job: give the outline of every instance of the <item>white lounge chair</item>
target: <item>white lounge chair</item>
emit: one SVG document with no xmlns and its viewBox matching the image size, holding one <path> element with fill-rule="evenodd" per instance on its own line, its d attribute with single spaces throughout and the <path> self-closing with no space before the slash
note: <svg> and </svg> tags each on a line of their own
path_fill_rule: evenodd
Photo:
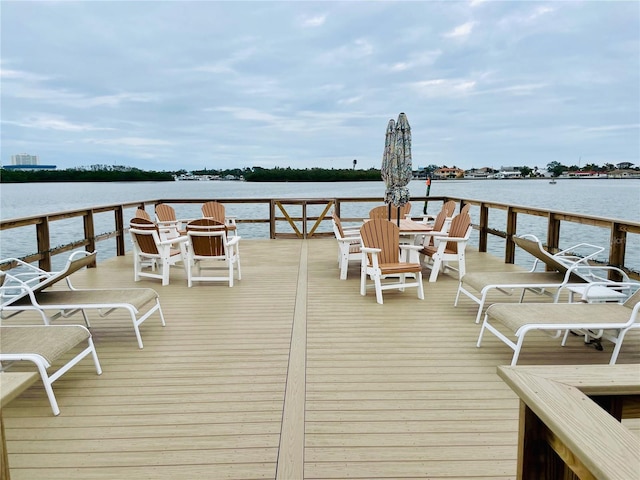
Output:
<svg viewBox="0 0 640 480">
<path fill-rule="evenodd" d="M 556 301 L 560 287 L 571 284 L 578 285 L 587 283 L 586 271 L 582 268 L 583 275 L 577 275 L 575 268 L 589 267 L 588 261 L 602 251 L 602 247 L 589 244 L 582 243 L 552 255 L 544 249 L 541 243 L 535 236 L 529 234 L 513 238 L 514 243 L 520 248 L 531 254 L 535 258 L 530 270 L 526 272 L 469 272 L 461 276 L 454 304 L 457 307 L 461 293 L 465 295 L 479 305 L 475 321 L 479 324 L 488 295 L 495 291 L 510 295 L 516 291 L 520 292 L 520 303 L 524 300 L 525 292 L 532 292 L 539 295 L 551 295 Z M 589 251 L 584 257 L 577 258 L 572 254 L 576 249 L 588 247 Z M 538 270 L 539 265 L 546 267 L 547 271 Z"/>
<path fill-rule="evenodd" d="M 54 415 L 59 415 L 60 411 L 52 386 L 54 382 L 75 365 L 88 355 L 92 356 L 97 374 L 101 375 L 102 371 L 90 332 L 86 327 L 79 325 L 62 325 L 58 326 L 0 326 L 0 360 L 3 372 L 16 362 L 31 362 L 36 365 L 48 397 Z M 56 360 L 74 349 L 85 341 L 88 345 L 54 372 L 49 375 L 48 370 Z"/>
<path fill-rule="evenodd" d="M 87 310 L 95 310 L 102 318 L 119 309 L 127 311 L 132 321 L 139 348 L 144 348 L 139 328 L 142 323 L 154 313 L 158 312 L 163 327 L 165 323 L 157 291 L 147 288 L 111 289 L 77 289 L 72 285 L 70 277 L 73 273 L 87 266 L 95 263 L 96 253 L 77 251 L 70 256 L 64 269 L 58 272 L 48 272 L 16 259 L 5 260 L 19 265 L 21 272 L 14 275 L 5 272 L 6 278 L 0 290 L 1 291 L 0 318 L 8 318 L 25 311 L 34 311 L 40 314 L 44 324 L 48 325 L 54 320 L 61 317 L 66 318 L 78 312 L 82 313 L 86 325 L 90 327 Z M 62 280 L 66 281 L 68 290 L 48 289 Z"/>
<path fill-rule="evenodd" d="M 489 331 L 511 348 L 514 352 L 510 366 L 516 365 L 527 333 L 534 331 L 542 331 L 558 338 L 564 335 L 562 346 L 566 340 L 566 332 L 570 330 L 586 332 L 593 338 L 610 340 L 615 346 L 608 364 L 615 364 L 626 333 L 633 328 L 639 328 L 640 289 L 623 304 L 615 303 L 544 303 L 494 304 L 487 308 L 476 346 L 481 347 L 484 332 Z M 503 329 L 514 335 L 515 341 L 501 331 L 497 324 L 502 325 Z M 623 288 L 628 288 L 629 284 L 624 283 L 617 285 Z"/>
</svg>

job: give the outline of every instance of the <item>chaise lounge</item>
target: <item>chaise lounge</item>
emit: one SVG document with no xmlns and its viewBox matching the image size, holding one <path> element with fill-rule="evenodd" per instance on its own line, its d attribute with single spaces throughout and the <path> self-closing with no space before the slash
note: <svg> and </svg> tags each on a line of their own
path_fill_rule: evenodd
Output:
<svg viewBox="0 0 640 480">
<path fill-rule="evenodd" d="M 615 364 L 626 333 L 633 328 L 640 328 L 639 318 L 640 304 L 640 290 L 638 290 L 623 303 L 612 303 L 591 304 L 587 303 L 557 303 L 493 304 L 487 309 L 476 346 L 481 347 L 484 332 L 488 330 L 514 351 L 511 366 L 516 366 L 527 332 L 540 331 L 550 334 L 557 339 L 570 330 L 584 332 L 593 338 L 610 340 L 615 346 L 608 364 Z M 501 325 L 502 329 L 514 335 L 515 341 L 501 331 L 497 324 Z M 630 285 L 620 283 L 618 287 L 625 288 Z M 593 287 L 601 286 L 594 282 Z M 564 346 L 566 334 L 562 343 Z"/>
<path fill-rule="evenodd" d="M 604 250 L 602 247 L 584 243 L 576 245 L 555 254 L 551 254 L 544 249 L 540 241 L 534 235 L 525 235 L 518 237 L 513 237 L 513 241 L 518 247 L 531 254 L 535 258 L 531 269 L 526 272 L 470 272 L 463 275 L 460 280 L 454 306 L 458 306 L 460 295 L 462 293 L 479 305 L 475 322 L 480 323 L 482 313 L 489 293 L 496 291 L 509 295 L 513 294 L 515 290 L 521 290 L 519 302 L 523 302 L 526 291 L 541 295 L 551 295 L 556 302 L 561 287 L 571 284 L 583 285 L 589 282 L 587 273 L 589 265 L 588 261 Z M 587 253 L 579 258 L 572 254 L 579 248 L 588 249 Z M 546 265 L 547 271 L 536 271 L 539 265 Z M 616 270 L 624 275 L 620 269 Z"/>
<path fill-rule="evenodd" d="M 8 318 L 25 311 L 34 311 L 40 314 L 45 325 L 60 317 L 66 318 L 80 311 L 88 328 L 90 325 L 86 310 L 97 310 L 100 316 L 104 317 L 117 310 L 124 309 L 130 314 L 139 348 L 144 348 L 139 328 L 142 323 L 154 313 L 158 312 L 163 327 L 165 323 L 157 291 L 147 288 L 111 289 L 78 289 L 73 287 L 70 276 L 79 270 L 95 263 L 96 252 L 77 251 L 73 253 L 69 258 L 64 269 L 58 272 L 48 272 L 16 259 L 3 260 L 18 265 L 20 271 L 13 274 L 4 272 L 6 277 L 2 289 L 0 311 L 0 318 Z M 66 280 L 68 290 L 48 289 L 62 280 Z"/>
<path fill-rule="evenodd" d="M 48 397 L 54 415 L 58 415 L 60 412 L 55 395 L 52 388 L 52 384 L 65 373 L 88 355 L 92 356 L 97 374 L 101 375 L 102 371 L 91 335 L 87 328 L 81 325 L 62 325 L 58 326 L 0 326 L 0 360 L 3 372 L 16 362 L 31 362 L 36 365 Z M 86 346 L 52 374 L 47 373 L 53 363 L 84 342 L 88 342 Z"/>
</svg>

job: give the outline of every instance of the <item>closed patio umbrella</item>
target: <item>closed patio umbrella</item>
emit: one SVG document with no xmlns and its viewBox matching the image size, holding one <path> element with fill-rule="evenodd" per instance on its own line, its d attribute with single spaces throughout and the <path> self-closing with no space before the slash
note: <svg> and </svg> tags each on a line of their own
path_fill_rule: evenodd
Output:
<svg viewBox="0 0 640 480">
<path fill-rule="evenodd" d="M 398 208 L 398 225 L 400 219 L 399 208 L 409 202 L 410 198 L 410 193 L 407 186 L 412 178 L 411 135 L 411 130 L 405 113 L 400 113 L 397 122 L 389 121 L 385 142 L 385 150 L 382 163 L 381 174 L 386 186 L 385 195 L 385 201 L 389 206 L 389 213 L 392 204 Z"/>
<path fill-rule="evenodd" d="M 382 161 L 381 174 L 382 179 L 385 183 L 385 194 L 384 199 L 385 203 L 389 203 L 388 197 L 389 199 L 391 196 L 392 182 L 393 182 L 391 169 L 395 148 L 395 138 L 396 132 L 394 119 L 389 119 L 385 137 L 385 143 Z"/>
</svg>

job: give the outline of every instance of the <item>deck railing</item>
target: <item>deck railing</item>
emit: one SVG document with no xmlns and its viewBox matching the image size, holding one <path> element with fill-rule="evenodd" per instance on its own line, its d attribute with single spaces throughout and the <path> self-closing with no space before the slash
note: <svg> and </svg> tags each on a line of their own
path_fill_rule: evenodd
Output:
<svg viewBox="0 0 640 480">
<path fill-rule="evenodd" d="M 93 252 L 99 242 L 114 239 L 116 256 L 124 255 L 126 251 L 127 224 L 126 211 L 142 208 L 152 212 L 158 203 L 200 205 L 213 199 L 157 199 L 98 206 L 13 219 L 0 220 L 0 243 L 10 242 L 13 251 L 19 249 L 19 253 L 10 255 L 28 262 L 38 262 L 41 268 L 50 271 L 53 257 L 81 247 Z M 470 203 L 474 228 L 477 232 L 477 247 L 480 252 L 487 252 L 490 239 L 504 239 L 504 263 L 515 263 L 515 245 L 510 239 L 516 235 L 530 231 L 518 231 L 518 224 L 526 223 L 531 218 L 539 218 L 546 223 L 545 241 L 548 249 L 553 252 L 560 248 L 561 232 L 566 225 L 597 227 L 601 239 L 608 237 L 608 264 L 623 268 L 633 279 L 640 279 L 639 265 L 628 260 L 629 234 L 633 235 L 633 241 L 640 245 L 640 222 L 592 216 L 568 212 L 456 197 L 435 196 L 431 197 L 415 197 L 410 200 L 415 205 L 428 204 L 432 212 L 438 210 L 441 204 L 448 200 L 454 200 L 461 206 Z M 233 211 L 233 204 L 263 206 L 269 214 L 256 218 L 237 218 L 237 224 L 264 224 L 269 226 L 269 238 L 274 239 L 288 237 L 308 238 L 331 235 L 330 214 L 334 207 L 345 222 L 356 222 L 365 217 L 370 206 L 382 203 L 379 198 L 316 198 L 308 199 L 238 198 L 216 199 L 226 205 L 228 211 Z M 58 222 L 70 219 L 81 219 L 82 227 L 61 236 L 64 243 L 53 245 L 52 227 Z M 96 234 L 96 216 L 112 214 L 107 231 Z M 342 210 L 348 208 L 360 211 L 360 216 L 341 216 Z M 11 264 L 2 264 L 0 268 L 4 270 L 11 268 Z M 417 209 L 412 209 L 415 218 Z M 526 222 L 518 221 L 524 217 Z"/>
</svg>

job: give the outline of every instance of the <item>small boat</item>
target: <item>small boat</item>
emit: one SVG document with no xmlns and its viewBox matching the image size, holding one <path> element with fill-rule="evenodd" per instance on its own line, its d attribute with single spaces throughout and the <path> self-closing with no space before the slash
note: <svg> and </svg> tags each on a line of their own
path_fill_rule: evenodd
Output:
<svg viewBox="0 0 640 480">
<path fill-rule="evenodd" d="M 555 179 L 553 179 L 548 183 L 552 184 L 556 184 L 557 183 Z"/>
</svg>

